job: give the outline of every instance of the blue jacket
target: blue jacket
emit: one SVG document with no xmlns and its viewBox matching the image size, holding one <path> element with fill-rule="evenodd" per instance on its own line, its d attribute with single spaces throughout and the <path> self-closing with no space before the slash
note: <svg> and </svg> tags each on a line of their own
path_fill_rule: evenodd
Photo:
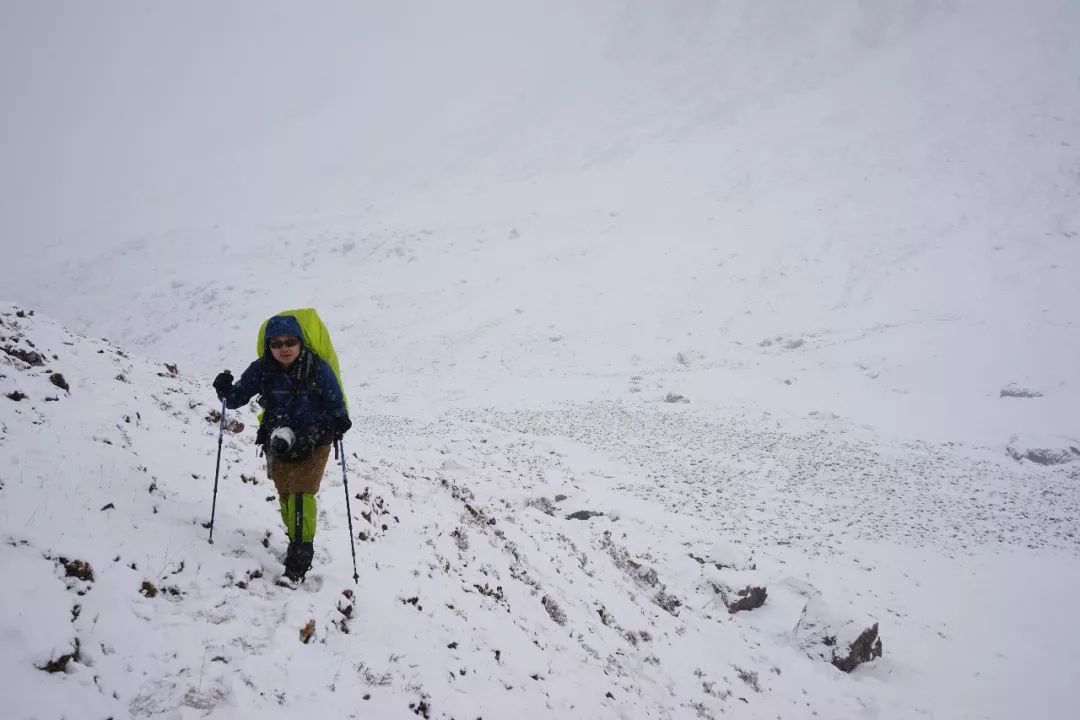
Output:
<svg viewBox="0 0 1080 720">
<path fill-rule="evenodd" d="M 312 351 L 303 348 L 300 355 L 289 370 L 284 370 L 273 358 L 269 352 L 249 365 L 224 400 L 228 408 L 236 408 L 246 404 L 254 395 L 260 395 L 259 403 L 264 409 L 262 427 L 290 427 L 299 435 L 307 435 L 315 445 L 330 444 L 334 440 L 331 418 L 347 415 L 342 390 L 333 371 L 328 364 Z"/>
</svg>

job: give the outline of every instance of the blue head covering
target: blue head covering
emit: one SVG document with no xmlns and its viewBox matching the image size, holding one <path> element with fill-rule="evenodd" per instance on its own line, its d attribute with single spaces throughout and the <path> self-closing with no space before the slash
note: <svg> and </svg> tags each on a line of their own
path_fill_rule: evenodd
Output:
<svg viewBox="0 0 1080 720">
<path fill-rule="evenodd" d="M 267 323 L 264 340 L 268 347 L 271 337 L 284 336 L 296 336 L 300 341 L 302 347 L 304 341 L 303 334 L 298 320 L 292 316 L 274 316 Z"/>
</svg>

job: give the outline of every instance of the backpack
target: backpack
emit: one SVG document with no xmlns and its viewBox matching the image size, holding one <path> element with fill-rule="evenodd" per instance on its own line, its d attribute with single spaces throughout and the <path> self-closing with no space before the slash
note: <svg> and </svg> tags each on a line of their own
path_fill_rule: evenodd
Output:
<svg viewBox="0 0 1080 720">
<path fill-rule="evenodd" d="M 314 308 L 303 308 L 276 313 L 273 317 L 280 316 L 292 316 L 297 320 L 301 328 L 304 346 L 315 353 L 331 367 L 344 394 L 344 385 L 341 378 L 338 358 L 332 344 L 328 330 Z M 270 318 L 266 318 L 260 326 L 257 339 L 257 357 L 262 358 L 266 353 L 266 341 L 265 332 Z M 349 402 L 344 398 L 347 408 Z"/>
</svg>

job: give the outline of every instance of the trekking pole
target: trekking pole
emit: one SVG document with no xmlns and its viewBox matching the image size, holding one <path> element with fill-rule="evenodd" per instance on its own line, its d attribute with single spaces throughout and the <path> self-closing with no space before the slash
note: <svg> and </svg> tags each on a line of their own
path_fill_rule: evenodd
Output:
<svg viewBox="0 0 1080 720">
<path fill-rule="evenodd" d="M 350 542 L 352 553 L 352 559 L 354 571 L 354 584 L 358 584 L 358 575 L 356 565 L 355 544 L 348 486 L 346 468 L 346 459 L 342 437 L 336 440 L 338 453 L 340 452 L 344 486 L 345 490 Z"/>
<path fill-rule="evenodd" d="M 216 499 L 218 488 L 218 482 L 220 470 L 220 463 L 224 429 L 226 406 L 226 400 L 223 398 L 220 419 L 217 458 L 213 493 L 212 512 L 210 524 L 210 531 L 209 544 L 213 544 L 213 537 L 214 521 L 216 510 Z"/>
</svg>

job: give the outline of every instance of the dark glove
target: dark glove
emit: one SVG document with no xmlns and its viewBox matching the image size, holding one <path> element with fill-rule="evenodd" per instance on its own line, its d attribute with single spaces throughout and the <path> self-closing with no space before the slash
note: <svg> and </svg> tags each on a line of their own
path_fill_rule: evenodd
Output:
<svg viewBox="0 0 1080 720">
<path fill-rule="evenodd" d="M 342 438 L 343 436 L 352 426 L 350 418 L 346 415 L 340 415 L 331 418 L 331 425 L 335 435 L 335 440 Z"/>
<path fill-rule="evenodd" d="M 219 399 L 223 399 L 229 394 L 232 389 L 233 381 L 233 375 L 227 370 L 218 375 L 213 382 L 213 386 L 217 394 Z"/>
</svg>

